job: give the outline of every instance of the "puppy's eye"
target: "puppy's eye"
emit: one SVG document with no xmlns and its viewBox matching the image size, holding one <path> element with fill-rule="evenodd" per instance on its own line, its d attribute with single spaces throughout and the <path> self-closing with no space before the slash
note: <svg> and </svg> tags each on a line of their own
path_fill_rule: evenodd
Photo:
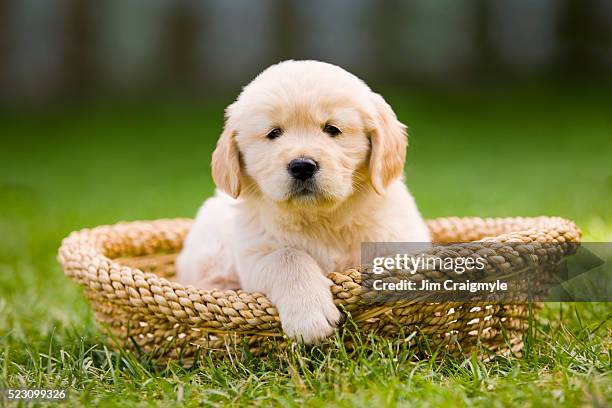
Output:
<svg viewBox="0 0 612 408">
<path fill-rule="evenodd" d="M 271 140 L 275 139 L 278 137 L 282 134 L 282 129 L 278 128 L 273 128 L 266 136 L 267 138 Z"/>
<path fill-rule="evenodd" d="M 322 130 L 332 136 L 336 136 L 342 132 L 336 127 L 332 125 L 328 124 L 326 124 Z"/>
</svg>

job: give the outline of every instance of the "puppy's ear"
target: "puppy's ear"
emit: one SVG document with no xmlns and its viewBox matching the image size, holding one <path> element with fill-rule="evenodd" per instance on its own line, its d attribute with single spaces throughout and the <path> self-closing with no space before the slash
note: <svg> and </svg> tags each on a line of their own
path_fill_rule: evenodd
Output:
<svg viewBox="0 0 612 408">
<path fill-rule="evenodd" d="M 370 134 L 371 146 L 371 150 L 369 168 L 371 183 L 374 189 L 377 193 L 382 195 L 388 185 L 402 174 L 406 155 L 407 141 L 406 126 L 399 121 L 389 104 L 379 94 L 373 93 L 373 103 L 375 107 L 375 116 L 373 119 L 373 129 Z"/>
<path fill-rule="evenodd" d="M 241 188 L 241 171 L 239 153 L 235 138 L 235 132 L 227 126 L 218 141 L 215 151 L 213 152 L 211 165 L 212 169 L 212 176 L 215 183 L 218 188 L 234 198 L 239 196 Z"/>
</svg>

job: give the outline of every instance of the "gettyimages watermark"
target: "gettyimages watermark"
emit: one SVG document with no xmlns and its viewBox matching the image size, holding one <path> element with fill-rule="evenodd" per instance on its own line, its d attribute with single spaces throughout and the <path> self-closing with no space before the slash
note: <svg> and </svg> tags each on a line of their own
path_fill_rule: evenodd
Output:
<svg viewBox="0 0 612 408">
<path fill-rule="evenodd" d="M 547 242 L 523 243 L 475 242 L 444 244 L 414 243 L 379 243 L 362 243 L 362 296 L 365 301 L 374 303 L 406 301 L 445 302 L 490 302 L 511 303 L 535 301 L 541 302 L 578 301 L 585 302 L 612 301 L 612 243 L 564 243 Z"/>
</svg>

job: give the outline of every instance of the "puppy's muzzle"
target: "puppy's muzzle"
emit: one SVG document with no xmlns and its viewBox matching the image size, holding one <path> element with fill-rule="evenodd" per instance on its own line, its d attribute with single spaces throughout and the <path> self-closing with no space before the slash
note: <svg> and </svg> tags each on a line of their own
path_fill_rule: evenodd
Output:
<svg viewBox="0 0 612 408">
<path fill-rule="evenodd" d="M 318 169 L 318 165 L 316 161 L 310 158 L 298 158 L 291 161 L 288 165 L 288 171 L 293 178 L 301 181 L 305 181 L 312 178 Z"/>
</svg>

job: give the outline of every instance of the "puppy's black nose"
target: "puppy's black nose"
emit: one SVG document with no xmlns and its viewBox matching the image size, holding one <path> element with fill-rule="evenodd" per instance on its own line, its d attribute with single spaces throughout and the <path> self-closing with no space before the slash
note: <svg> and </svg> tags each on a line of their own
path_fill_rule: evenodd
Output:
<svg viewBox="0 0 612 408">
<path fill-rule="evenodd" d="M 299 158 L 291 161 L 288 166 L 288 170 L 291 175 L 296 179 L 304 181 L 312 177 L 318 168 L 317 164 L 314 160 L 307 158 Z"/>
</svg>

